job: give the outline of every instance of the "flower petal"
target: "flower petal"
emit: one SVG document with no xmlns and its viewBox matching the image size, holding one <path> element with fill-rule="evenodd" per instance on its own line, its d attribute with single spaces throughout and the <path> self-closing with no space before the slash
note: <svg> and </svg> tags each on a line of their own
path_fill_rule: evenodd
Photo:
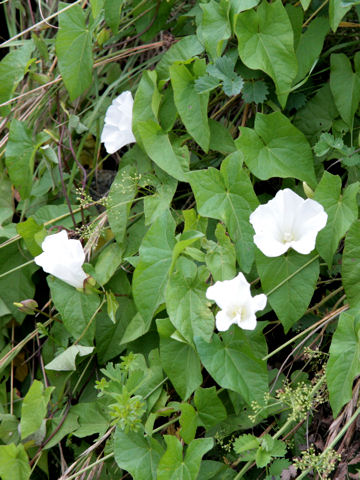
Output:
<svg viewBox="0 0 360 480">
<path fill-rule="evenodd" d="M 257 324 L 257 320 L 255 315 L 256 314 L 252 313 L 245 318 L 241 320 L 238 324 L 239 327 L 246 330 L 253 330 L 255 329 Z"/>
<path fill-rule="evenodd" d="M 114 153 L 125 145 L 136 142 L 135 138 L 132 131 L 132 122 L 133 100 L 132 95 L 130 91 L 125 91 L 113 101 L 111 105 L 107 110 L 104 121 L 104 127 L 101 136 L 101 142 L 105 144 L 106 151 L 110 154 Z"/>
<path fill-rule="evenodd" d="M 243 274 L 240 272 L 236 277 L 231 280 L 218 281 L 207 289 L 206 296 L 209 300 L 214 300 L 221 309 L 225 309 L 229 305 L 233 305 L 239 298 L 248 299 L 250 296 L 250 285 L 246 280 Z"/>
<path fill-rule="evenodd" d="M 217 313 L 216 318 L 216 327 L 218 331 L 227 331 L 234 322 L 233 319 L 232 319 L 226 315 L 225 311 L 221 310 Z"/>
<path fill-rule="evenodd" d="M 261 310 L 262 310 L 265 308 L 267 301 L 267 296 L 264 294 L 259 294 L 252 298 L 254 308 L 254 312 Z"/>
</svg>

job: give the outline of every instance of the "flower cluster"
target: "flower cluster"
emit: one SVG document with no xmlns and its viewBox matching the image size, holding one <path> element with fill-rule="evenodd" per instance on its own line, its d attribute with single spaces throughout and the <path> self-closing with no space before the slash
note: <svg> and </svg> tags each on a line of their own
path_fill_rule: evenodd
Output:
<svg viewBox="0 0 360 480">
<path fill-rule="evenodd" d="M 304 200 L 290 189 L 279 190 L 274 198 L 264 205 L 260 205 L 250 216 L 250 222 L 255 230 L 254 241 L 255 245 L 268 257 L 276 257 L 281 255 L 291 248 L 302 254 L 308 254 L 314 249 L 317 235 L 320 230 L 325 227 L 327 220 L 327 215 L 322 205 L 311 199 Z M 244 329 L 252 330 L 256 328 L 256 311 L 264 309 L 267 301 L 266 295 L 262 294 L 252 297 L 250 291 L 250 285 L 246 280 L 243 274 L 239 273 L 234 279 L 217 282 L 208 288 L 206 294 L 207 298 L 216 302 L 220 309 L 216 316 L 216 328 L 220 331 L 228 330 L 231 325 L 235 324 Z"/>
</svg>

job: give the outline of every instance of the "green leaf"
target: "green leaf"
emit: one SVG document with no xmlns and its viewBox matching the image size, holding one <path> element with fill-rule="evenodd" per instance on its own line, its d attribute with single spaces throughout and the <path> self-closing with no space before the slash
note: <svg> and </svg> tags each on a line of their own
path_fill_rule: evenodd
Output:
<svg viewBox="0 0 360 480">
<path fill-rule="evenodd" d="M 332 54 L 330 58 L 330 88 L 337 108 L 342 118 L 351 129 L 352 129 L 355 113 L 359 105 L 360 99 L 360 76 L 357 71 L 355 74 L 352 69 L 350 61 L 345 54 Z M 355 57 L 355 66 L 357 63 Z"/>
<path fill-rule="evenodd" d="M 3 174 L 0 174 L 0 237 L 1 235 L 1 225 L 11 218 L 14 212 L 14 205 L 12 196 L 12 192 L 11 183 L 4 171 Z"/>
<path fill-rule="evenodd" d="M 218 243 L 211 241 L 206 242 L 207 253 L 205 258 L 206 264 L 212 274 L 214 281 L 230 280 L 236 276 L 236 255 L 234 246 L 226 233 L 225 229 L 221 223 L 218 223 L 216 227 L 215 233 Z"/>
<path fill-rule="evenodd" d="M 298 253 L 294 251 L 290 251 L 286 254 L 278 257 L 268 258 L 258 250 L 256 252 L 256 263 L 263 290 L 268 296 L 268 300 L 284 327 L 286 334 L 293 324 L 302 317 L 310 302 L 315 289 L 319 274 L 319 260 L 314 254 L 304 255 Z"/>
<path fill-rule="evenodd" d="M 360 291 L 358 287 L 360 280 L 360 221 L 355 221 L 349 230 L 345 238 L 345 244 L 342 261 L 342 280 L 345 291 L 350 307 L 358 307 L 360 304 Z"/>
<path fill-rule="evenodd" d="M 253 174 L 263 181 L 273 177 L 279 177 L 283 178 L 292 177 L 305 181 L 313 188 L 316 184 L 316 179 L 314 171 L 312 151 L 310 146 L 303 133 L 293 126 L 287 117 L 278 112 L 266 115 L 260 113 L 256 114 L 254 129 L 243 127 L 240 128 L 240 136 L 235 142 L 238 149 L 242 152 L 245 162 Z"/>
<path fill-rule="evenodd" d="M 90 0 L 90 3 L 92 11 L 93 18 L 95 18 L 99 15 L 102 10 L 104 6 L 104 0 Z"/>
<path fill-rule="evenodd" d="M 88 294 L 80 291 L 60 280 L 52 276 L 48 276 L 47 279 L 51 294 L 52 299 L 56 308 L 60 314 L 66 329 L 76 340 L 81 339 L 82 343 L 92 343 L 95 331 L 95 325 L 94 316 L 100 304 L 100 300 L 97 294 L 93 293 Z"/>
<path fill-rule="evenodd" d="M 75 363 L 77 356 L 85 356 L 90 355 L 93 351 L 95 347 L 90 347 L 79 345 L 72 345 L 61 353 L 45 366 L 46 370 L 63 371 L 76 371 L 76 363 Z"/>
<path fill-rule="evenodd" d="M 182 64 L 173 64 L 170 68 L 170 72 L 171 82 L 174 93 L 174 101 L 181 119 L 185 126 L 188 132 L 206 153 L 209 148 L 210 138 L 210 134 L 207 111 L 209 97 L 209 93 L 197 93 L 195 87 L 195 79 L 199 76 L 204 75 L 206 67 L 204 60 L 196 59 L 192 65 L 193 73 L 189 70 L 188 65 Z"/>
<path fill-rule="evenodd" d="M 23 78 L 26 72 L 28 64 L 30 61 L 32 53 L 34 49 L 34 43 L 31 41 L 25 41 L 22 47 L 12 50 L 6 55 L 2 59 L 0 63 L 0 104 L 5 102 L 11 99 L 18 84 Z M 0 116 L 8 116 L 11 110 L 11 105 L 0 107 Z"/>
<path fill-rule="evenodd" d="M 178 182 L 170 176 L 165 174 L 159 169 L 156 168 L 157 172 L 155 181 L 152 185 L 156 187 L 156 192 L 152 195 L 147 195 L 144 199 L 144 203 L 145 225 L 150 225 L 151 224 L 168 209 L 176 190 Z"/>
<path fill-rule="evenodd" d="M 115 273 L 122 261 L 123 248 L 122 248 L 116 243 L 112 243 L 102 250 L 97 259 L 95 265 L 96 281 L 101 285 L 105 285 Z"/>
<path fill-rule="evenodd" d="M 206 341 L 210 341 L 214 327 L 214 322 L 213 315 L 208 306 L 208 302 L 205 295 L 208 285 L 205 283 L 208 276 L 207 270 L 203 269 L 198 269 L 195 263 L 181 256 L 176 263 L 176 270 L 171 274 L 165 291 L 166 307 L 171 321 L 174 326 L 189 343 L 192 344 L 194 336 L 200 336 Z"/>
<path fill-rule="evenodd" d="M 326 376 L 329 393 L 329 398 L 334 418 L 336 418 L 341 409 L 352 397 L 352 388 L 354 379 L 360 374 L 360 345 L 359 341 L 360 327 L 360 318 L 356 310 L 341 313 L 336 331 L 333 335 L 330 350 L 330 354 L 326 370 Z"/>
<path fill-rule="evenodd" d="M 227 413 L 225 408 L 222 402 L 217 395 L 216 389 L 214 386 L 210 388 L 198 388 L 195 393 L 194 398 L 194 403 L 197 411 L 198 417 L 198 423 L 207 429 L 221 422 L 227 418 Z"/>
<path fill-rule="evenodd" d="M 214 150 L 224 154 L 224 155 L 232 153 L 236 150 L 235 146 L 234 141 L 228 129 L 223 124 L 212 119 L 209 119 L 210 135 L 210 150 Z"/>
<path fill-rule="evenodd" d="M 172 261 L 173 248 L 175 244 L 174 232 L 175 230 L 175 223 L 170 213 L 167 210 L 162 216 L 157 219 L 149 229 L 144 238 L 140 248 L 140 260 L 136 267 L 133 277 L 133 294 L 134 300 L 140 314 L 146 322 L 150 321 L 157 308 L 164 300 L 164 293 L 169 271 Z"/>
<path fill-rule="evenodd" d="M 149 120 L 157 122 L 159 109 L 161 100 L 161 95 L 157 86 L 157 75 L 156 71 L 145 71 L 142 76 L 134 98 L 133 113 L 133 132 L 137 140 L 142 146 L 141 142 L 140 133 L 138 127 L 139 122 L 145 122 Z"/>
<path fill-rule="evenodd" d="M 160 356 L 163 369 L 173 385 L 176 391 L 183 400 L 187 400 L 194 391 L 199 387 L 202 382 L 201 367 L 199 358 L 193 347 L 186 343 L 180 342 L 171 338 L 171 336 L 174 332 L 174 327 L 168 319 L 156 319 L 157 326 L 160 338 Z M 184 371 L 188 372 L 184 377 Z"/>
<path fill-rule="evenodd" d="M 183 159 L 178 156 L 171 142 L 167 133 L 163 131 L 159 124 L 157 122 L 150 120 L 145 121 L 139 121 L 137 126 L 140 137 L 145 150 L 148 155 L 162 170 L 178 180 L 183 181 L 185 180 L 185 171 L 189 168 L 184 163 Z"/>
<path fill-rule="evenodd" d="M 23 238 L 26 245 L 30 253 L 34 256 L 41 254 L 42 252 L 41 244 L 46 235 L 46 230 L 43 225 L 40 225 L 31 217 L 26 220 L 26 221 L 18 223 L 16 226 L 16 230 L 19 235 Z M 39 243 L 38 239 L 41 240 Z"/>
<path fill-rule="evenodd" d="M 259 440 L 254 435 L 250 434 L 244 434 L 240 436 L 234 441 L 234 451 L 239 454 L 247 452 L 247 451 L 257 449 L 259 446 Z"/>
<path fill-rule="evenodd" d="M 236 471 L 230 468 L 230 466 L 222 462 L 211 460 L 202 460 L 199 473 L 197 480 L 230 480 L 234 479 L 236 475 Z"/>
<path fill-rule="evenodd" d="M 182 38 L 168 49 L 161 58 L 156 68 L 158 75 L 160 80 L 164 82 L 169 80 L 170 76 L 169 67 L 176 62 L 186 61 L 196 56 L 201 54 L 204 50 L 204 48 L 198 40 L 196 35 L 189 35 Z"/>
<path fill-rule="evenodd" d="M 339 115 L 333 100 L 330 89 L 329 83 L 326 83 L 316 94 L 313 98 L 311 98 L 301 110 L 299 110 L 294 118 L 294 125 L 302 131 L 308 138 L 313 143 L 318 140 L 319 132 L 330 130 L 333 120 Z"/>
<path fill-rule="evenodd" d="M 183 455 L 183 448 L 176 436 L 164 435 L 164 437 L 167 447 L 166 451 L 160 460 L 157 471 L 157 480 L 195 480 L 198 474 L 202 457 L 206 453 L 213 447 L 213 438 L 194 439 L 188 446 L 184 458 Z"/>
<path fill-rule="evenodd" d="M 309 7 L 311 3 L 311 0 L 300 0 L 300 2 L 305 12 Z"/>
<path fill-rule="evenodd" d="M 133 432 L 125 433 L 117 427 L 115 432 L 114 441 L 114 457 L 119 467 L 127 471 L 133 476 L 134 480 L 153 480 L 158 479 L 156 471 L 160 458 L 164 452 L 163 448 L 158 441 L 150 437 L 144 437 L 143 432 Z"/>
<path fill-rule="evenodd" d="M 120 244 L 123 243 L 127 225 L 128 218 L 132 202 L 137 192 L 137 185 L 135 168 L 131 166 L 125 166 L 119 170 L 111 186 L 108 197 L 107 206 L 107 213 L 110 227 L 115 236 L 116 241 Z M 102 278 L 105 279 L 106 275 Z"/>
<path fill-rule="evenodd" d="M 6 148 L 6 164 L 10 179 L 20 193 L 22 199 L 27 199 L 30 195 L 33 183 L 32 177 L 33 175 L 35 155 L 40 146 L 50 137 L 47 134 L 41 133 L 37 135 L 34 142 L 32 136 L 32 131 L 26 127 L 25 123 L 17 120 L 13 119 L 10 125 L 9 133 L 9 137 Z"/>
<path fill-rule="evenodd" d="M 196 412 L 192 405 L 185 403 L 180 404 L 181 415 L 179 421 L 180 427 L 179 433 L 182 438 L 186 444 L 189 444 L 195 437 L 196 432 L 197 428 L 196 416 Z"/>
<path fill-rule="evenodd" d="M 238 48 L 240 57 L 246 66 L 255 70 L 260 69 L 269 75 L 273 80 L 275 84 L 277 96 L 282 107 L 284 107 L 290 90 L 291 85 L 296 75 L 297 69 L 297 63 L 293 43 L 293 33 L 291 24 L 285 9 L 282 4 L 281 0 L 276 0 L 275 2 L 269 3 L 265 1 L 260 4 L 256 11 L 254 10 L 243 12 L 238 15 L 235 27 L 235 32 L 238 39 Z"/>
<path fill-rule="evenodd" d="M 30 479 L 31 471 L 29 464 L 27 455 L 23 444 L 16 445 L 12 443 L 8 445 L 0 445 L 0 475 L 3 480 L 26 480 Z"/>
<path fill-rule="evenodd" d="M 232 80 L 228 79 L 225 79 L 223 83 L 223 90 L 226 95 L 230 97 L 236 95 L 240 93 L 242 89 L 244 84 L 243 80 L 240 76 Z"/>
<path fill-rule="evenodd" d="M 217 219 L 223 221 L 226 225 L 231 238 L 235 244 L 236 252 L 241 269 L 245 272 L 249 272 L 254 259 L 253 231 L 249 222 L 249 217 L 252 212 L 258 205 L 258 201 L 247 173 L 243 168 L 236 154 L 228 156 L 223 162 L 220 171 L 210 167 L 206 170 L 192 171 L 187 176 L 193 190 L 197 204 L 198 212 L 203 216 Z"/>
<path fill-rule="evenodd" d="M 218 79 L 214 77 L 207 75 L 203 75 L 195 80 L 194 89 L 196 93 L 201 94 L 203 93 L 207 93 L 219 86 L 220 83 Z"/>
<path fill-rule="evenodd" d="M 330 25 L 334 33 L 337 29 L 342 19 L 346 14 L 352 7 L 352 5 L 347 5 L 349 6 L 344 5 L 344 1 L 342 0 L 330 0 L 329 7 L 329 17 Z"/>
<path fill-rule="evenodd" d="M 19 311 L 17 307 L 13 305 L 13 302 L 20 302 L 26 299 L 30 299 L 34 297 L 35 287 L 31 277 L 34 272 L 38 267 L 33 264 L 31 264 L 1 278 L 0 279 L 0 300 L 2 300 L 2 308 L 5 314 L 4 305 L 5 305 L 15 319 L 21 323 L 25 316 L 25 314 Z M 0 249 L 0 275 L 5 273 L 25 263 L 28 259 L 23 257 L 23 253 L 20 249 L 18 243 L 14 243 Z"/>
<path fill-rule="evenodd" d="M 133 300 L 123 295 L 116 298 L 118 305 L 114 324 L 104 313 L 103 317 L 99 316 L 97 318 L 96 331 L 95 339 L 96 337 L 97 353 L 100 364 L 104 364 L 121 353 L 125 348 L 123 339 L 126 329 L 130 323 L 130 319 L 132 319 L 136 313 L 136 309 Z"/>
<path fill-rule="evenodd" d="M 243 11 L 248 10 L 252 8 L 257 6 L 259 4 L 260 0 L 243 0 L 240 2 L 237 0 L 230 0 L 230 3 L 234 14 L 239 13 Z"/>
<path fill-rule="evenodd" d="M 91 86 L 93 61 L 92 52 L 92 36 L 89 27 L 86 26 L 85 19 L 85 14 L 80 5 L 76 5 L 59 15 L 59 29 L 56 38 L 56 54 L 58 58 L 59 69 L 68 93 L 72 102 L 87 89 Z M 58 9 L 65 8 L 68 4 L 60 2 Z"/>
<path fill-rule="evenodd" d="M 269 92 L 266 83 L 261 80 L 256 81 L 246 81 L 243 86 L 242 93 L 245 103 L 257 103 L 255 104 L 263 103 L 267 98 Z"/>
<path fill-rule="evenodd" d="M 220 57 L 226 46 L 226 41 L 231 35 L 231 28 L 229 20 L 229 4 L 227 0 L 220 0 L 220 2 L 216 2 L 215 0 L 210 0 L 210 3 L 200 3 L 199 5 L 202 11 L 201 19 L 198 24 L 197 33 L 198 38 L 212 58 Z"/>
<path fill-rule="evenodd" d="M 104 4 L 105 20 L 106 23 L 111 29 L 114 34 L 117 34 L 118 29 L 120 22 L 120 18 L 122 7 L 124 0 L 104 0 Z"/>
<path fill-rule="evenodd" d="M 207 343 L 200 337 L 195 338 L 196 346 L 201 360 L 204 366 L 213 378 L 221 387 L 230 389 L 240 394 L 243 399 L 249 404 L 254 400 L 263 403 L 263 396 L 268 387 L 268 378 L 266 362 L 262 361 L 258 353 L 259 345 L 264 350 L 263 339 L 259 339 L 256 335 L 248 336 L 237 326 L 233 326 L 229 331 L 222 333 L 222 341 L 220 335 L 214 334 L 211 342 Z"/>
<path fill-rule="evenodd" d="M 296 84 L 306 76 L 310 71 L 314 64 L 318 59 L 321 53 L 326 35 L 327 35 L 330 29 L 328 19 L 324 17 L 316 17 L 310 24 L 305 32 L 300 37 L 299 43 L 296 49 L 296 54 L 298 65 L 298 70 L 297 75 L 293 83 Z"/>
<path fill-rule="evenodd" d="M 79 427 L 78 421 L 77 420 L 78 416 L 70 410 L 64 421 L 64 416 L 63 411 L 51 418 L 50 426 L 47 430 L 48 438 L 51 437 L 44 447 L 46 450 L 51 448 L 59 444 L 59 443 L 65 436 L 74 431 Z"/>
<path fill-rule="evenodd" d="M 49 387 L 44 389 L 43 383 L 37 380 L 34 380 L 30 388 L 24 398 L 22 403 L 20 427 L 21 433 L 21 438 L 24 439 L 39 429 L 47 413 L 47 406 L 50 399 L 51 393 L 56 387 Z"/>
<path fill-rule="evenodd" d="M 109 427 L 110 417 L 103 405 L 98 401 L 93 402 L 82 402 L 72 407 L 71 412 L 77 416 L 80 426 L 73 433 L 73 435 L 79 438 L 83 438 L 90 435 L 96 434 L 103 435 Z"/>
<path fill-rule="evenodd" d="M 317 250 L 327 263 L 330 269 L 332 262 L 333 256 L 338 246 L 340 239 L 344 236 L 351 225 L 357 218 L 358 215 L 357 194 L 359 190 L 359 182 L 349 185 L 341 195 L 342 182 L 340 177 L 336 175 L 332 175 L 325 171 L 323 176 L 318 186 L 315 191 L 314 199 L 322 204 L 328 216 L 327 224 L 319 233 L 317 237 Z"/>
</svg>

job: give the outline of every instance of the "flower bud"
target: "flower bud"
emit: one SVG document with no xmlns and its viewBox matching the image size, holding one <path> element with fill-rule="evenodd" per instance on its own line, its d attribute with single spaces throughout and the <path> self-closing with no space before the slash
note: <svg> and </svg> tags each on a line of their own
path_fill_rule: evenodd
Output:
<svg viewBox="0 0 360 480">
<path fill-rule="evenodd" d="M 38 303 L 33 299 L 27 299 L 20 302 L 16 302 L 12 303 L 22 312 L 31 315 L 35 315 L 35 311 L 38 307 Z"/>
</svg>

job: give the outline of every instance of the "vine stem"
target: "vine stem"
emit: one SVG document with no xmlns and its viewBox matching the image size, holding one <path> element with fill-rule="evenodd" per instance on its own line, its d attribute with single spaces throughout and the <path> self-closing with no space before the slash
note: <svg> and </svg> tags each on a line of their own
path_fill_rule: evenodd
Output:
<svg viewBox="0 0 360 480">
<path fill-rule="evenodd" d="M 105 456 L 83 468 L 74 474 L 67 477 L 62 476 L 62 477 L 59 478 L 59 480 L 71 480 L 77 478 L 80 474 L 84 473 L 89 470 L 90 470 L 95 466 L 99 464 L 104 462 L 106 460 L 113 457 L 114 456 L 114 452 L 111 453 Z"/>
<path fill-rule="evenodd" d="M 349 305 L 345 305 L 327 315 L 322 319 L 312 325 L 294 337 L 289 340 L 273 351 L 267 355 L 262 358 L 263 361 L 267 360 L 292 343 L 300 338 L 307 333 L 329 320 L 334 318 L 339 315 L 343 312 L 349 309 Z"/>
</svg>

